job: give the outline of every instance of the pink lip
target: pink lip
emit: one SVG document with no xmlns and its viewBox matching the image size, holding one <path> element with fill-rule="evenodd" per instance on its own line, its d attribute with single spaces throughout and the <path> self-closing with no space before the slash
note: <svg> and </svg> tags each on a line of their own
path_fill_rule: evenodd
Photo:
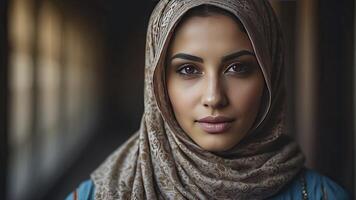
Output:
<svg viewBox="0 0 356 200">
<path fill-rule="evenodd" d="M 214 134 L 221 133 L 226 131 L 230 128 L 232 124 L 231 122 L 235 120 L 234 119 L 222 116 L 220 116 L 214 117 L 211 116 L 203 118 L 199 120 L 197 120 L 197 121 L 201 128 L 206 132 Z"/>
</svg>

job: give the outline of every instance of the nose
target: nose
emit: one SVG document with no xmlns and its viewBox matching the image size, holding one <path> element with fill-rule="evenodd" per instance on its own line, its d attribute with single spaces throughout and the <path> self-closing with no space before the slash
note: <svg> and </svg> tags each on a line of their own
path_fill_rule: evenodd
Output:
<svg viewBox="0 0 356 200">
<path fill-rule="evenodd" d="M 216 109 L 224 107 L 229 104 L 228 103 L 228 97 L 227 99 L 225 88 L 222 80 L 221 79 L 220 81 L 218 77 L 211 77 L 206 80 L 206 88 L 203 92 L 202 101 L 203 106 L 209 108 Z"/>
</svg>

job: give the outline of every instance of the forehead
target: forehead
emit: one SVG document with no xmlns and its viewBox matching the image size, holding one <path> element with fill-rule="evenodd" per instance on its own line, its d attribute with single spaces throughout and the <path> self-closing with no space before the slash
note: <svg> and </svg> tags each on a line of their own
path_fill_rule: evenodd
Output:
<svg viewBox="0 0 356 200">
<path fill-rule="evenodd" d="M 253 51 L 251 43 L 246 33 L 242 31 L 236 20 L 228 16 L 220 14 L 213 14 L 215 15 L 200 17 L 202 16 L 194 16 L 188 18 L 178 25 L 176 29 L 170 45 L 170 52 L 172 53 L 179 52 L 202 53 L 205 51 L 222 52 L 230 52 L 244 49 Z"/>
</svg>

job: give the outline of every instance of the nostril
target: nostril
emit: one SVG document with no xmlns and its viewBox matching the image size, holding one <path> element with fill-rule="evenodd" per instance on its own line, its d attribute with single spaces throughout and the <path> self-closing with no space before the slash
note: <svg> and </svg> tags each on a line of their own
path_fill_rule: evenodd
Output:
<svg viewBox="0 0 356 200">
<path fill-rule="evenodd" d="M 227 100 L 226 96 L 223 95 L 219 96 L 215 96 L 212 98 L 213 97 L 207 98 L 203 101 L 203 105 L 204 107 L 219 108 L 224 107 L 228 104 L 228 100 Z"/>
<path fill-rule="evenodd" d="M 219 108 L 224 107 L 227 105 L 228 101 L 225 91 L 226 93 L 223 82 L 217 78 L 213 78 L 208 80 L 206 89 L 203 91 L 202 102 L 201 102 L 204 107 Z"/>
</svg>

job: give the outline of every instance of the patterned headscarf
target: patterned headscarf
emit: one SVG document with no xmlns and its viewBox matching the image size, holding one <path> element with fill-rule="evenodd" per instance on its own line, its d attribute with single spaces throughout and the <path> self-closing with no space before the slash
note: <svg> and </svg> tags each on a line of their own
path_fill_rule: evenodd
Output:
<svg viewBox="0 0 356 200">
<path fill-rule="evenodd" d="M 297 144 L 286 135 L 285 124 L 285 91 L 283 79 L 284 57 L 281 31 L 275 15 L 267 0 L 161 0 L 155 8 L 151 16 L 147 33 L 145 73 L 144 102 L 145 107 L 139 130 L 126 142 L 115 151 L 91 176 L 95 186 L 95 198 L 104 200 L 121 199 L 265 199 L 274 195 L 284 186 L 291 181 L 302 168 L 304 163 L 304 157 L 300 151 Z M 208 5 L 215 6 L 229 12 L 238 18 L 244 27 L 250 39 L 258 62 L 264 76 L 266 87 L 260 111 L 254 124 L 247 136 L 238 144 L 231 149 L 223 152 L 215 153 L 207 151 L 198 146 L 182 129 L 174 117 L 167 93 L 164 74 L 164 67 L 167 48 L 177 25 L 184 14 L 191 9 L 201 5 Z"/>
</svg>

